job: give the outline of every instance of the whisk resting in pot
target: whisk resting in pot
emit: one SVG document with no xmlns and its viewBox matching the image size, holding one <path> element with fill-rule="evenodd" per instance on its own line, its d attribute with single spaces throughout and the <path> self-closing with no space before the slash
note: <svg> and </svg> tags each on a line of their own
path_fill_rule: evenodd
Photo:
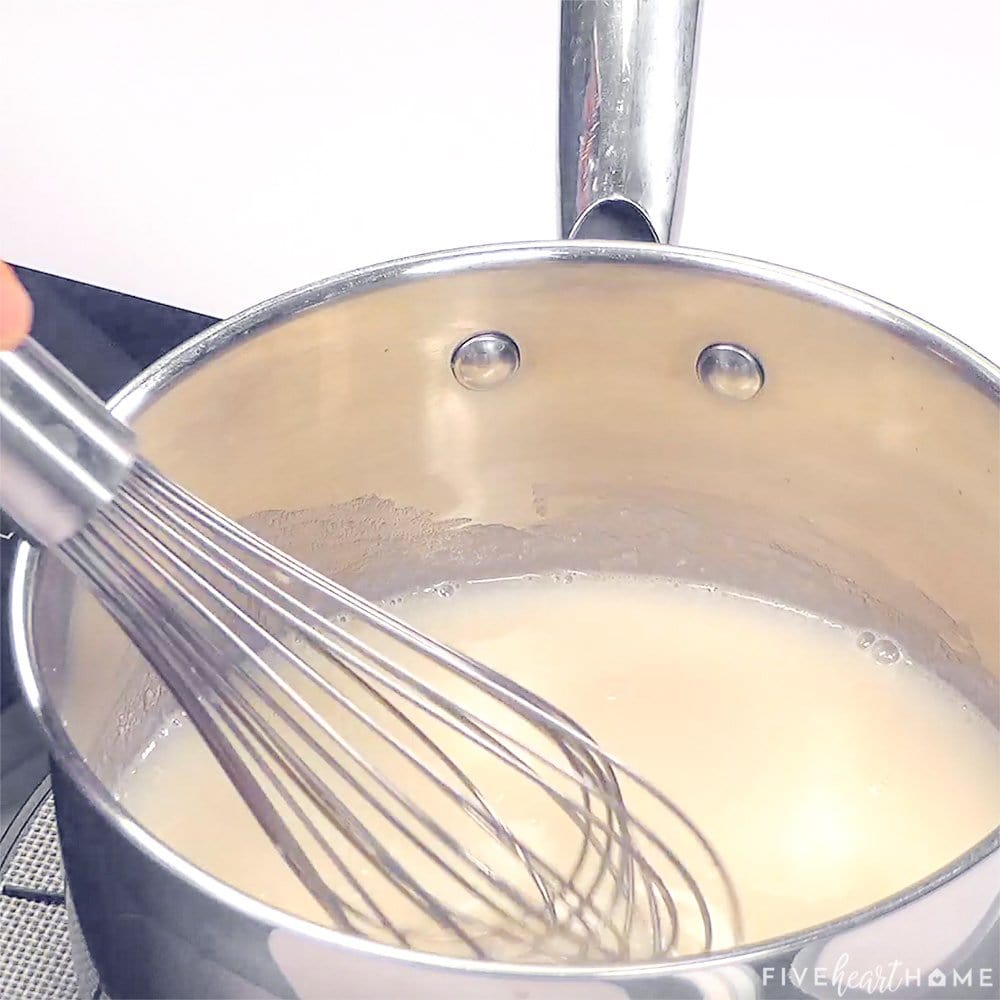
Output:
<svg viewBox="0 0 1000 1000">
<path fill-rule="evenodd" d="M 707 949 L 739 939 L 739 907 L 730 880 L 713 849 L 688 818 L 663 794 L 606 752 L 573 720 L 511 679 L 411 628 L 396 617 L 275 548 L 164 477 L 136 454 L 131 432 L 37 344 L 29 340 L 16 351 L 2 353 L 2 507 L 35 541 L 53 550 L 94 592 L 170 689 L 290 868 L 337 928 L 399 946 L 508 960 L 634 961 Z"/>
</svg>

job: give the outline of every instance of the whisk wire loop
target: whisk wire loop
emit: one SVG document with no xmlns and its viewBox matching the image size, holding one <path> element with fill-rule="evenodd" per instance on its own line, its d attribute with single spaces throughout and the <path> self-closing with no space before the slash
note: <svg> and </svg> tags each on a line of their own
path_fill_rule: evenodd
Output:
<svg viewBox="0 0 1000 1000">
<path fill-rule="evenodd" d="M 652 959 L 673 953 L 684 935 L 685 950 L 710 949 L 717 909 L 739 936 L 739 908 L 731 881 L 713 848 L 683 811 L 550 703 L 486 665 L 436 641 L 231 521 L 138 459 L 115 499 L 58 550 L 90 585 L 170 689 L 285 862 L 337 928 L 402 946 L 518 960 L 545 957 L 590 962 Z M 681 837 L 714 876 L 713 901 L 668 841 Z M 630 804 L 638 795 L 655 806 L 665 825 L 639 820 Z M 544 815 L 542 832 L 517 816 Z"/>
</svg>

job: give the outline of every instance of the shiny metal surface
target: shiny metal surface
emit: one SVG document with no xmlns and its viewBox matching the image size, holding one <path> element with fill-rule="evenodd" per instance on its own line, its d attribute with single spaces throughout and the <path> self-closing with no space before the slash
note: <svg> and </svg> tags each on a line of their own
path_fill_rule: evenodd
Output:
<svg viewBox="0 0 1000 1000">
<path fill-rule="evenodd" d="M 76 534 L 101 507 L 109 503 L 133 461 L 133 433 L 109 413 L 103 402 L 52 357 L 41 345 L 30 339 L 14 351 L 0 352 L 0 461 L 4 472 L 0 481 L 0 506 L 26 533 L 46 546 L 55 546 Z"/>
<path fill-rule="evenodd" d="M 451 360 L 451 367 L 456 379 L 463 387 L 473 390 L 486 390 L 504 383 L 514 375 L 520 366 L 520 352 L 515 341 L 505 334 L 492 331 L 475 334 L 456 347 Z"/>
<path fill-rule="evenodd" d="M 1000 373 L 995 366 L 912 316 L 835 284 L 764 264 L 676 248 L 576 243 L 480 249 L 384 264 L 287 294 L 213 328 L 145 373 L 117 400 L 115 412 L 135 423 L 157 465 L 269 539 L 363 592 L 398 591 L 401 582 L 559 566 L 668 573 L 761 592 L 898 640 L 996 718 L 1000 584 L 997 437 Z M 430 994 L 514 997 L 529 985 L 540 997 L 587 996 L 628 997 L 631 987 L 705 997 L 736 977 L 750 986 L 736 997 L 779 996 L 781 970 L 817 962 L 843 940 L 873 963 L 907 953 L 932 967 L 965 948 L 992 947 L 998 835 L 900 896 L 809 933 L 695 960 L 594 968 L 525 966 L 437 958 L 373 944 L 305 924 L 234 891 L 184 861 L 130 820 L 111 795 L 117 777 L 172 703 L 100 608 L 71 588 L 58 566 L 23 547 L 13 581 L 16 662 L 26 690 L 56 749 L 60 817 L 71 836 L 66 862 L 82 927 L 100 968 L 119 995 L 318 996 L 383 997 L 405 982 Z M 749 406 L 727 406 L 693 377 L 695 359 L 721 328 L 753 347 L 768 365 L 768 388 Z M 457 384 L 448 364 L 456 342 L 484 329 L 516 331 L 524 363 L 503 392 L 470 393 Z M 914 945 L 913 926 L 950 926 L 947 949 L 936 933 Z M 105 879 L 100 858 L 113 853 L 127 878 Z M 142 969 L 121 959 L 130 948 L 152 957 Z"/>
<path fill-rule="evenodd" d="M 758 359 L 743 347 L 731 344 L 714 344 L 705 348 L 698 357 L 696 368 L 697 376 L 705 386 L 720 395 L 742 401 L 751 399 L 759 393 L 764 384 L 764 370 Z"/>
<path fill-rule="evenodd" d="M 677 219 L 678 192 L 682 182 L 699 8 L 698 0 L 569 0 L 562 4 L 559 149 L 562 234 L 567 238 L 670 241 Z"/>
</svg>

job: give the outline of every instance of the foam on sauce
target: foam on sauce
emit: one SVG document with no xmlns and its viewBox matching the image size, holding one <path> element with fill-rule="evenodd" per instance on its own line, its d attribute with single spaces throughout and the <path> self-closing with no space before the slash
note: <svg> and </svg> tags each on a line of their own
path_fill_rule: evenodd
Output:
<svg viewBox="0 0 1000 1000">
<path fill-rule="evenodd" d="M 834 919 L 893 894 L 950 862 L 993 829 L 1000 814 L 1000 763 L 996 728 L 888 637 L 861 632 L 756 598 L 666 581 L 563 574 L 557 577 L 446 585 L 392 602 L 392 611 L 421 630 L 493 666 L 559 706 L 604 746 L 678 802 L 712 843 L 734 881 L 743 911 L 744 941 L 760 941 Z M 181 855 L 224 881 L 283 910 L 326 923 L 316 903 L 287 869 L 187 720 L 149 746 L 118 790 L 123 803 L 138 820 Z M 733 943 L 723 927 L 716 944 Z"/>
</svg>

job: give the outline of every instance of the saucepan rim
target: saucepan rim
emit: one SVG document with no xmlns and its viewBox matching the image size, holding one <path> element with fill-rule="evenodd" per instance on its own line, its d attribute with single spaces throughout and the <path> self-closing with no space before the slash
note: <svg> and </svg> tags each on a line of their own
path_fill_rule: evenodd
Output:
<svg viewBox="0 0 1000 1000">
<path fill-rule="evenodd" d="M 429 253 L 364 267 L 286 292 L 211 326 L 143 370 L 114 396 L 109 404 L 120 418 L 130 420 L 161 394 L 222 351 L 287 319 L 339 299 L 435 275 L 560 262 L 687 267 L 764 285 L 851 312 L 881 324 L 888 333 L 905 338 L 949 364 L 970 387 L 1000 401 L 1000 367 L 950 335 L 896 307 L 835 282 L 781 266 L 727 254 L 662 245 L 573 240 L 492 245 Z M 60 765 L 107 822 L 153 862 L 163 866 L 194 889 L 260 923 L 331 945 L 416 966 L 459 972 L 539 978 L 628 978 L 690 973 L 779 954 L 879 918 L 938 888 L 1000 850 L 1000 827 L 942 869 L 910 887 L 871 906 L 790 935 L 698 956 L 639 963 L 595 965 L 537 965 L 454 958 L 373 942 L 290 915 L 232 887 L 181 857 L 132 819 L 80 756 L 40 680 L 31 628 L 39 552 L 25 541 L 16 550 L 10 582 L 10 606 L 13 659 L 27 703 L 39 720 Z"/>
</svg>

